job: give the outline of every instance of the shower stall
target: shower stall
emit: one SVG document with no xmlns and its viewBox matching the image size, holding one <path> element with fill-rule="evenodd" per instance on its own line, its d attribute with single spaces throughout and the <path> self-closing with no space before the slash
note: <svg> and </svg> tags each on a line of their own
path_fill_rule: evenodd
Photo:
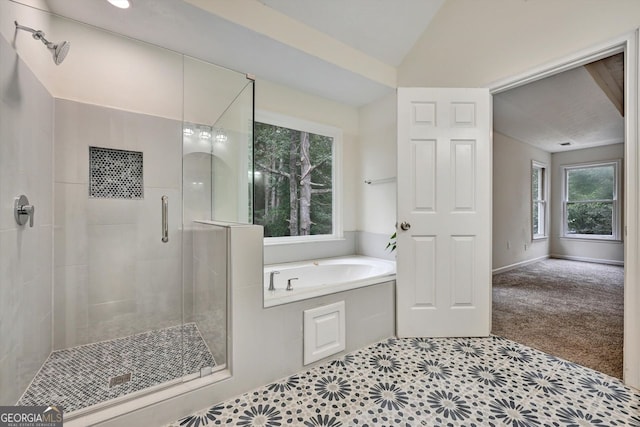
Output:
<svg viewBox="0 0 640 427">
<path fill-rule="evenodd" d="M 0 2 L 0 326 L 0 405 L 62 406 L 66 419 L 197 378 L 229 373 L 228 277 L 224 235 L 217 236 L 218 250 L 205 253 L 195 241 L 193 230 L 210 221 L 251 222 L 251 199 L 254 81 L 245 75 L 175 52 L 70 20 L 15 2 Z M 17 30 L 13 21 L 64 43 L 48 46 L 55 58 L 26 32 Z M 34 222 L 16 221 L 18 205 Z"/>
</svg>

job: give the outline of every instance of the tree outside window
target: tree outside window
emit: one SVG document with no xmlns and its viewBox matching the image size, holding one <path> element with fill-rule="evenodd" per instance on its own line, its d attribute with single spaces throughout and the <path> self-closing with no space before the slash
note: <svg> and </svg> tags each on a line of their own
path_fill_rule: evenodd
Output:
<svg viewBox="0 0 640 427">
<path fill-rule="evenodd" d="M 255 122 L 254 168 L 254 223 L 264 225 L 264 237 L 270 237 L 325 235 L 333 233 L 333 163 L 334 141 L 332 137 L 265 123 Z"/>
<path fill-rule="evenodd" d="M 617 197 L 618 193 L 618 162 L 593 165 L 579 165 L 565 167 L 565 187 L 564 214 L 565 236 L 570 237 L 601 238 L 612 239 L 618 238 L 619 209 Z"/>
</svg>

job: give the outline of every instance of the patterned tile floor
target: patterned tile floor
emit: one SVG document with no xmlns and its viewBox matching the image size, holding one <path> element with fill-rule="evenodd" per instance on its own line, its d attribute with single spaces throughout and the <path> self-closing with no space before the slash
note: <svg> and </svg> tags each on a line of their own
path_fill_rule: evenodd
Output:
<svg viewBox="0 0 640 427">
<path fill-rule="evenodd" d="M 507 426 L 516 427 L 539 426 L 640 426 L 640 392 L 629 388 L 614 378 L 502 338 L 493 336 L 488 338 L 454 339 L 389 339 L 247 393 L 174 422 L 170 427 L 194 427 L 220 425 L 277 427 L 284 425 L 317 426 Z"/>
<path fill-rule="evenodd" d="M 198 372 L 201 367 L 215 366 L 215 362 L 194 322 L 180 326 L 176 326 L 97 343 L 89 344 L 53 352 L 46 361 L 19 401 L 17 405 L 54 405 L 63 407 L 67 413 L 172 380 L 187 374 Z M 110 378 L 128 373 L 132 374 L 129 382 L 110 387 Z M 185 351 L 184 364 L 182 355 L 183 343 Z"/>
</svg>

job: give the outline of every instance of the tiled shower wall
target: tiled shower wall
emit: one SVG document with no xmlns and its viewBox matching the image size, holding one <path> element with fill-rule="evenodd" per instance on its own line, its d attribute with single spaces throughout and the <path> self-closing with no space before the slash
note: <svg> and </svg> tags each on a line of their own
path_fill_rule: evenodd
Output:
<svg viewBox="0 0 640 427">
<path fill-rule="evenodd" d="M 55 255 L 54 292 L 54 349 L 110 339 L 175 325 L 182 323 L 181 196 L 182 125 L 179 121 L 65 100 L 57 99 L 55 103 L 55 223 L 54 242 Z M 92 198 L 89 194 L 89 146 L 143 152 L 143 199 Z M 161 195 L 169 197 L 169 243 L 161 243 Z"/>
<path fill-rule="evenodd" d="M 52 268 L 52 184 L 53 109 L 54 105 L 53 98 L 18 56 L 5 39 L 0 36 L 0 317 L 0 405 L 14 405 L 22 393 L 51 351 L 52 314 L 51 310 Z M 35 207 L 34 226 L 18 226 L 13 214 L 14 197 L 24 193 Z"/>
</svg>

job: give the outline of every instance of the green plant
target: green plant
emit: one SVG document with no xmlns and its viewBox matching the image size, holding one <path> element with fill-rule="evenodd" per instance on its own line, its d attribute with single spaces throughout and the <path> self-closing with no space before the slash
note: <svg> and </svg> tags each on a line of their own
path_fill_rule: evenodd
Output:
<svg viewBox="0 0 640 427">
<path fill-rule="evenodd" d="M 394 232 L 390 237 L 389 241 L 385 249 L 390 249 L 390 252 L 392 252 L 396 250 L 396 244 L 397 232 Z"/>
</svg>

